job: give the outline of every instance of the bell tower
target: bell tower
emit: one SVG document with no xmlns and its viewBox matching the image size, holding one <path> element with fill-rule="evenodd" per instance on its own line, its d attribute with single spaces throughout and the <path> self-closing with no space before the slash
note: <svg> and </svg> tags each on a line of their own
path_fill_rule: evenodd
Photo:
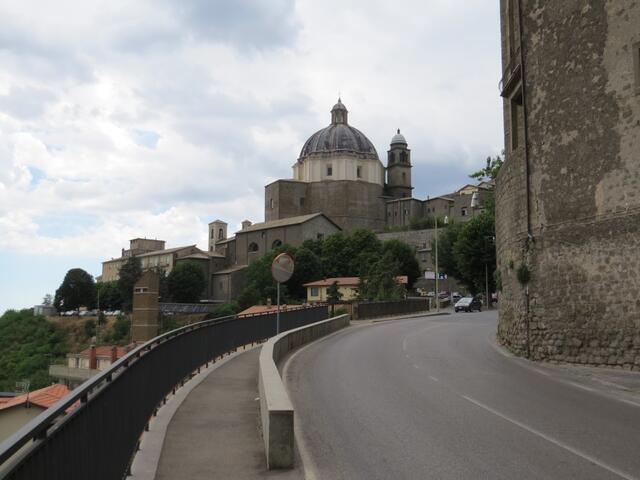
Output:
<svg viewBox="0 0 640 480">
<path fill-rule="evenodd" d="M 217 252 L 216 243 L 227 238 L 227 230 L 228 224 L 221 220 L 215 220 L 209 224 L 209 233 L 208 244 L 209 252 Z"/>
<path fill-rule="evenodd" d="M 391 141 L 390 148 L 388 151 L 387 169 L 387 193 L 394 198 L 410 198 L 412 195 L 411 166 L 411 152 L 405 139 L 398 129 Z"/>
</svg>

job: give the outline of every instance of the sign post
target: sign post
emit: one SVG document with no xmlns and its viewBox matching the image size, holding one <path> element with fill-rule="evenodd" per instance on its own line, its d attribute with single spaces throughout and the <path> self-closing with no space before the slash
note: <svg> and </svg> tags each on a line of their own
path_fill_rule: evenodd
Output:
<svg viewBox="0 0 640 480">
<path fill-rule="evenodd" d="M 273 260 L 271 268 L 272 275 L 277 284 L 277 312 L 276 335 L 280 333 L 280 284 L 289 280 L 293 274 L 294 268 L 294 259 L 287 253 L 281 253 Z"/>
</svg>

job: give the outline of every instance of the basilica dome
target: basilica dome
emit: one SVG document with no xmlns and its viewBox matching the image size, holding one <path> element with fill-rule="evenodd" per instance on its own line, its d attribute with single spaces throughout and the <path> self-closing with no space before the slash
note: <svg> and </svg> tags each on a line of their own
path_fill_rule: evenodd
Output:
<svg viewBox="0 0 640 480">
<path fill-rule="evenodd" d="M 339 98 L 338 101 L 331 110 L 332 120 L 329 126 L 320 130 L 312 135 L 305 143 L 301 151 L 299 161 L 303 161 L 307 157 L 314 154 L 326 154 L 328 153 L 365 155 L 370 158 L 378 159 L 377 153 L 371 141 L 359 130 L 349 125 L 347 121 L 348 111 Z"/>
</svg>

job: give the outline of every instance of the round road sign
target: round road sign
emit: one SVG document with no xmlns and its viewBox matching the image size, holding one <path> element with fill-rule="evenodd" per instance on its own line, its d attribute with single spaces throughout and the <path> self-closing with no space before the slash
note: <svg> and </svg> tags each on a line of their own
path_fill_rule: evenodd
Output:
<svg viewBox="0 0 640 480">
<path fill-rule="evenodd" d="M 284 283 L 290 279 L 293 273 L 294 269 L 294 260 L 289 254 L 285 253 L 281 253 L 274 259 L 271 268 L 273 278 L 279 283 Z"/>
</svg>

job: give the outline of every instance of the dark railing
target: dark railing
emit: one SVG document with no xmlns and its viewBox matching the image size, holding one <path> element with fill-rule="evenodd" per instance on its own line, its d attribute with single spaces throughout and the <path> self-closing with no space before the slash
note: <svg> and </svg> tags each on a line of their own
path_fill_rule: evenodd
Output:
<svg viewBox="0 0 640 480">
<path fill-rule="evenodd" d="M 429 311 L 429 306 L 428 299 L 407 299 L 405 300 L 373 302 L 366 302 L 358 303 L 355 310 L 354 315 L 358 319 L 365 319 L 393 315 L 397 314 L 412 313 L 424 311 Z"/>
<path fill-rule="evenodd" d="M 110 480 L 121 479 L 126 475 L 142 434 L 151 418 L 165 401 L 167 396 L 202 367 L 241 346 L 263 341 L 276 333 L 276 313 L 259 315 L 206 320 L 160 335 L 128 353 L 109 368 L 84 383 L 52 407 L 47 409 L 0 445 L 0 478 L 29 480 L 52 479 Z M 282 312 L 280 325 L 282 332 L 329 318 L 326 305 Z"/>
</svg>

